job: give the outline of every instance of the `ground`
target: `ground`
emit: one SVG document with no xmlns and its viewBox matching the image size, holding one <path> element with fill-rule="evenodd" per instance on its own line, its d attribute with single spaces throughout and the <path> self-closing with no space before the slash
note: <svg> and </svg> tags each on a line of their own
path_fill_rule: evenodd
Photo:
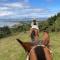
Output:
<svg viewBox="0 0 60 60">
<path fill-rule="evenodd" d="M 29 34 L 27 33 L 18 33 L 20 34 L 16 34 L 12 36 L 0 39 L 0 60 L 25 60 L 26 56 L 26 54 L 24 50 L 21 46 L 16 40 L 16 38 L 18 38 L 25 42 L 28 41 L 30 41 Z M 52 32 L 54 33 L 50 33 L 51 47 L 51 48 L 53 52 L 53 60 L 60 60 L 60 32 Z M 42 37 L 42 33 L 41 32 L 39 38 L 41 41 Z"/>
</svg>

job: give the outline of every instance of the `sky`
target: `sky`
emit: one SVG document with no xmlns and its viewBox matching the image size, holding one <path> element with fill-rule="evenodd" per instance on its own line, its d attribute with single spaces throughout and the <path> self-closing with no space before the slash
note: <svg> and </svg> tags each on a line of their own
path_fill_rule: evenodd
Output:
<svg viewBox="0 0 60 60">
<path fill-rule="evenodd" d="M 60 13 L 60 0 L 0 0 L 0 19 L 19 19 L 25 17 L 30 17 L 34 18 L 39 17 L 50 17 L 58 13 L 59 11 Z"/>
</svg>

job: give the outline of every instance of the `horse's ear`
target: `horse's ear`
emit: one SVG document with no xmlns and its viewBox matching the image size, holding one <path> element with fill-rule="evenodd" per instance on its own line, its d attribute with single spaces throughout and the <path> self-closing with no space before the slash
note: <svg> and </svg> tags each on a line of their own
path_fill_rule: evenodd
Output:
<svg viewBox="0 0 60 60">
<path fill-rule="evenodd" d="M 32 48 L 33 44 L 29 42 L 23 42 L 19 39 L 16 39 L 23 47 L 25 50 L 25 51 L 30 52 L 31 48 Z"/>
</svg>

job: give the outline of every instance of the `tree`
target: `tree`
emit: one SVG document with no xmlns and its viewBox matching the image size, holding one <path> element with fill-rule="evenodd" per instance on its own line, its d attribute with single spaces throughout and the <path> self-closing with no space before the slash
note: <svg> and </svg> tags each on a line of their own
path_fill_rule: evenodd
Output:
<svg viewBox="0 0 60 60">
<path fill-rule="evenodd" d="M 48 21 L 49 25 L 53 25 L 53 22 L 54 24 L 57 18 L 57 16 L 55 15 L 53 16 L 49 18 L 48 17 Z"/>
<path fill-rule="evenodd" d="M 43 21 L 39 23 L 39 30 L 42 31 L 47 27 L 48 27 L 48 21 Z"/>
<path fill-rule="evenodd" d="M 60 31 L 60 18 L 59 16 L 55 22 L 55 31 Z"/>
</svg>

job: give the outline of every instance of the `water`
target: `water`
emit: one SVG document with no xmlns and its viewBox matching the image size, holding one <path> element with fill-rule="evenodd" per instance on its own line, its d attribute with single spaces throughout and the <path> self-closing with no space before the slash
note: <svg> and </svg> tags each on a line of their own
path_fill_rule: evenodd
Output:
<svg viewBox="0 0 60 60">
<path fill-rule="evenodd" d="M 0 27 L 7 26 L 11 27 L 12 26 L 18 23 L 16 22 L 0 22 Z"/>
</svg>

